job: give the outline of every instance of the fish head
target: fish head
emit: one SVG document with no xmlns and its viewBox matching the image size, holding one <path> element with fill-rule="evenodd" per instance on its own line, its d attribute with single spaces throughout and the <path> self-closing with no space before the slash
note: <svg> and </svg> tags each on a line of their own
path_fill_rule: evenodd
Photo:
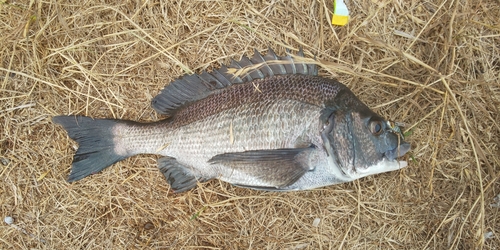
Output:
<svg viewBox="0 0 500 250">
<path fill-rule="evenodd" d="M 324 121 L 322 135 L 324 146 L 330 158 L 329 162 L 339 167 L 347 180 L 352 180 L 375 174 L 396 170 L 407 166 L 407 161 L 398 161 L 397 158 L 406 154 L 410 149 L 410 144 L 405 142 L 402 134 L 399 129 L 392 127 L 389 122 L 366 107 L 366 106 L 361 109 L 336 109 L 328 114 L 328 118 Z"/>
</svg>

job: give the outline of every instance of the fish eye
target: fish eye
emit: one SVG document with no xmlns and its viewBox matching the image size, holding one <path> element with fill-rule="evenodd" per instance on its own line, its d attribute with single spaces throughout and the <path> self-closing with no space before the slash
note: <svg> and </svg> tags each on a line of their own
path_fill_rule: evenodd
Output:
<svg viewBox="0 0 500 250">
<path fill-rule="evenodd" d="M 380 135 L 382 132 L 383 131 L 382 126 L 382 122 L 380 121 L 371 121 L 370 126 L 370 130 L 373 135 Z"/>
</svg>

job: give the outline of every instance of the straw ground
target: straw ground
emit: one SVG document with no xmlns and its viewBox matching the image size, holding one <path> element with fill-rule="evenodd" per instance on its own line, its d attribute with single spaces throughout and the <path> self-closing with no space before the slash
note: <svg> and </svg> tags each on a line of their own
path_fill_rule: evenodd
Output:
<svg viewBox="0 0 500 250">
<path fill-rule="evenodd" d="M 351 20 L 344 28 L 329 25 L 332 3 L 326 0 L 308 1 L 167 1 L 30 1 L 0 0 L 0 161 L 0 215 L 14 217 L 14 225 L 24 229 L 26 233 L 4 223 L 0 227 L 0 249 L 147 249 L 151 248 L 244 249 L 499 249 L 500 243 L 499 126 L 500 88 L 500 6 L 495 0 L 471 1 L 444 0 L 426 1 L 383 1 L 367 0 L 349 1 Z M 408 169 L 369 177 L 354 182 L 304 192 L 276 193 L 254 191 L 211 180 L 188 193 L 172 194 L 156 167 L 157 156 L 143 155 L 118 163 L 100 173 L 73 184 L 66 182 L 76 144 L 49 119 L 54 115 L 73 114 L 147 121 L 162 119 L 150 107 L 150 100 L 168 83 L 183 74 L 213 69 L 256 48 L 263 53 L 269 46 L 280 54 L 303 47 L 308 58 L 316 57 L 323 65 L 320 74 L 326 77 L 335 77 L 347 85 L 365 102 L 377 112 L 390 119 L 406 123 L 407 140 L 412 143 Z"/>
</svg>

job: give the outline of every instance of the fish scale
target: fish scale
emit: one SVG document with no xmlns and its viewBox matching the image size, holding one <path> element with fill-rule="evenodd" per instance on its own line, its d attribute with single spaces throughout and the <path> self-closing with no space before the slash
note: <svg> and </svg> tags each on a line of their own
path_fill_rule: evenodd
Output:
<svg viewBox="0 0 500 250">
<path fill-rule="evenodd" d="M 205 177 L 213 178 L 225 174 L 221 171 L 214 171 L 214 169 L 223 169 L 225 168 L 207 163 L 209 159 L 215 155 L 226 152 L 294 147 L 298 139 L 305 140 L 304 137 L 311 136 L 319 127 L 318 123 L 312 124 L 310 119 L 301 119 L 302 117 L 319 116 L 320 109 L 315 106 L 287 100 L 273 102 L 255 103 L 224 111 L 207 118 L 173 130 L 161 137 L 156 136 L 169 129 L 167 124 L 163 124 L 164 127 L 151 127 L 150 130 L 141 129 L 142 125 L 123 127 L 123 131 L 117 130 L 118 134 L 126 135 L 118 144 L 127 145 L 127 150 L 133 154 L 154 153 L 174 157 L 187 166 L 198 166 L 197 170 Z M 230 142 L 230 133 L 231 122 L 233 127 L 234 143 Z M 291 114 L 283 112 L 285 107 L 297 110 Z M 252 122 L 252 126 L 248 126 L 247 117 L 257 117 Z M 164 150 L 156 151 L 164 145 L 168 145 Z M 291 121 L 300 124 L 290 124 Z"/>
<path fill-rule="evenodd" d="M 323 106 L 323 102 L 334 97 L 340 91 L 347 88 L 342 85 L 335 85 L 331 84 L 333 80 L 313 76 L 297 75 L 280 76 L 269 77 L 261 80 L 255 80 L 250 84 L 233 85 L 222 91 L 218 91 L 210 96 L 179 110 L 175 115 L 172 122 L 174 127 L 185 125 L 232 107 L 246 103 L 256 102 L 263 100 L 290 99 L 312 104 L 319 106 Z"/>
<path fill-rule="evenodd" d="M 251 69 L 242 75 L 234 75 L 230 69 L 224 66 L 211 72 L 184 76 L 167 85 L 152 101 L 152 106 L 158 113 L 168 115 L 166 119 L 151 123 L 142 123 L 124 120 L 106 119 L 94 119 L 82 116 L 55 116 L 53 121 L 62 125 L 70 137 L 80 144 L 74 156 L 72 169 L 68 181 L 75 181 L 102 170 L 116 162 L 138 154 L 158 154 L 164 156 L 158 160 L 158 168 L 174 191 L 181 192 L 194 188 L 197 182 L 216 178 L 238 186 L 273 191 L 304 190 L 350 181 L 370 175 L 399 169 L 406 166 L 407 162 L 395 160 L 410 150 L 410 145 L 402 140 L 401 132 L 395 131 L 387 121 L 372 111 L 345 86 L 335 80 L 317 76 L 318 71 L 315 64 L 301 63 L 299 57 L 279 57 L 271 50 L 264 56 L 257 52 L 252 58 L 244 57 L 239 61 L 233 61 L 230 66 L 237 69 Z"/>
</svg>

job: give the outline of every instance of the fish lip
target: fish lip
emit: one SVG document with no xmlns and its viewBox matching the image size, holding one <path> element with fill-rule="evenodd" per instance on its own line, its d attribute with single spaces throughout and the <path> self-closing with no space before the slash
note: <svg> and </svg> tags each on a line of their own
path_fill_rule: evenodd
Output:
<svg viewBox="0 0 500 250">
<path fill-rule="evenodd" d="M 393 160 L 404 155 L 411 149 L 411 145 L 408 143 L 407 142 L 403 142 L 403 143 L 391 150 L 386 151 L 385 154 L 386 158 L 392 161 Z"/>
<path fill-rule="evenodd" d="M 404 168 L 408 166 L 408 162 L 406 161 L 398 161 L 399 166 L 400 170 L 402 168 Z"/>
</svg>

